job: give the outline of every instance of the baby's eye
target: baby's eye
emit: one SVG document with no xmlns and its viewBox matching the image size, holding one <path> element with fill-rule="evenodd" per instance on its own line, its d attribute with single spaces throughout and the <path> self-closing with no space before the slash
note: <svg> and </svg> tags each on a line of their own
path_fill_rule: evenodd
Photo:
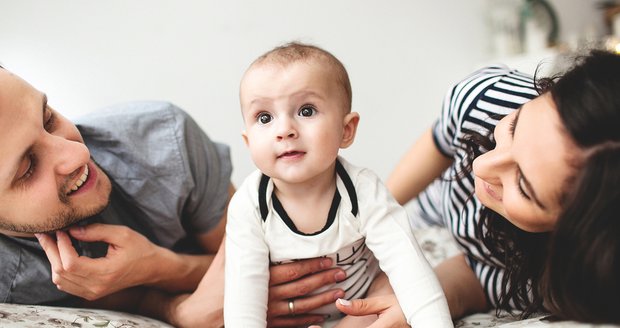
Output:
<svg viewBox="0 0 620 328">
<path fill-rule="evenodd" d="M 299 111 L 298 115 L 301 116 L 305 117 L 309 117 L 315 114 L 316 110 L 312 107 L 308 106 L 303 106 Z"/>
<path fill-rule="evenodd" d="M 257 117 L 257 121 L 261 124 L 266 124 L 272 121 L 273 117 L 270 114 L 266 113 L 260 113 Z"/>
</svg>

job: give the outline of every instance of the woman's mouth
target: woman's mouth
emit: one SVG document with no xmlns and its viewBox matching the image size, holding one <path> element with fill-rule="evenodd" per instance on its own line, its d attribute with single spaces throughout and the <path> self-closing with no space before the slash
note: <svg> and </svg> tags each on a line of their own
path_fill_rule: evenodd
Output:
<svg viewBox="0 0 620 328">
<path fill-rule="evenodd" d="M 483 182 L 484 188 L 487 193 L 494 199 L 501 202 L 502 200 L 502 196 L 496 193 L 491 187 L 491 185 L 485 182 Z"/>
</svg>

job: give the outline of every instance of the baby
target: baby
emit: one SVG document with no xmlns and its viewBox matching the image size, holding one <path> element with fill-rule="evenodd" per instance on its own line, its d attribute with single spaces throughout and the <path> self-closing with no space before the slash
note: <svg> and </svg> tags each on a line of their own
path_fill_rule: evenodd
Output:
<svg viewBox="0 0 620 328">
<path fill-rule="evenodd" d="M 409 324 L 415 327 L 453 327 L 451 317 L 440 285 L 414 238 L 405 211 L 391 196 L 378 177 L 368 170 L 354 166 L 338 155 L 340 148 L 347 148 L 353 143 L 360 116 L 351 110 L 352 92 L 347 72 L 341 62 L 327 51 L 311 45 L 292 43 L 271 50 L 254 61 L 244 74 L 240 87 L 240 101 L 245 127 L 243 138 L 258 169 L 245 179 L 229 204 L 226 242 L 225 327 L 266 327 L 269 274 L 269 265 L 322 256 L 329 257 L 347 272 L 347 279 L 328 288 L 343 288 L 347 299 L 367 296 L 369 288 L 381 270 L 387 274 L 390 283 L 371 291 L 376 294 L 390 292 L 391 285 Z M 312 313 L 322 313 L 327 319 L 324 327 L 334 326 L 343 317 L 333 303 Z M 350 316 L 339 322 L 338 327 L 361 327 L 363 319 Z M 289 310 L 294 316 L 294 303 L 290 301 Z"/>
</svg>

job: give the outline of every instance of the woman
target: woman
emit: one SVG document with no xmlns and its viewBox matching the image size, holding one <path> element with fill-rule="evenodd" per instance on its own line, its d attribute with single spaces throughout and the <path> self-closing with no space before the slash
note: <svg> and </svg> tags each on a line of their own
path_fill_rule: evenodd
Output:
<svg viewBox="0 0 620 328">
<path fill-rule="evenodd" d="M 578 60 L 573 68 L 561 77 L 541 80 L 535 85 L 529 77 L 503 67 L 488 68 L 475 73 L 458 84 L 448 93 L 441 118 L 411 149 L 397 166 L 387 183 L 397 200 L 403 204 L 414 198 L 412 225 L 444 225 L 451 231 L 464 253 L 447 260 L 436 268 L 454 318 L 490 308 L 522 311 L 523 318 L 539 311 L 549 312 L 561 319 L 601 323 L 620 323 L 620 283 L 620 116 L 620 55 L 595 51 Z M 394 298 L 356 300 L 348 307 L 338 306 L 344 313 L 357 314 L 393 312 Z"/>
</svg>

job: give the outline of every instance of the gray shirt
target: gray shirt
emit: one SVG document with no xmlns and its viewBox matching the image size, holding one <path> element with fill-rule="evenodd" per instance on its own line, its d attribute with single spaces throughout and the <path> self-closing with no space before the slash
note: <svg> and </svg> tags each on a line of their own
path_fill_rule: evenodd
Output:
<svg viewBox="0 0 620 328">
<path fill-rule="evenodd" d="M 218 224 L 227 204 L 228 190 L 232 168 L 228 147 L 210 140 L 191 117 L 172 104 L 161 102 L 135 102 L 113 106 L 82 117 L 76 123 L 91 153 L 92 157 L 109 176 L 113 185 L 109 206 L 99 214 L 84 220 L 81 224 L 98 222 L 128 226 L 144 235 L 157 245 L 183 253 L 197 253 L 201 251 L 193 236 L 207 232 Z M 69 305 L 74 297 L 58 290 L 51 280 L 50 263 L 35 238 L 16 238 L 0 235 L 0 273 L 0 302 L 35 304 L 58 304 Z M 100 243 L 85 243 L 74 240 L 74 246 L 81 255 L 93 257 L 105 256 L 107 245 Z"/>
</svg>

